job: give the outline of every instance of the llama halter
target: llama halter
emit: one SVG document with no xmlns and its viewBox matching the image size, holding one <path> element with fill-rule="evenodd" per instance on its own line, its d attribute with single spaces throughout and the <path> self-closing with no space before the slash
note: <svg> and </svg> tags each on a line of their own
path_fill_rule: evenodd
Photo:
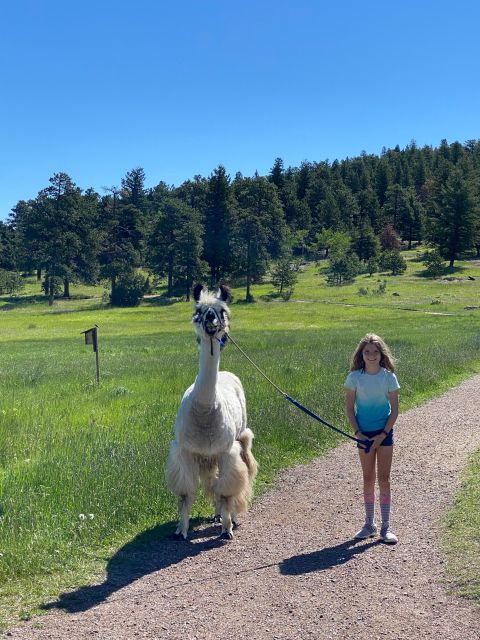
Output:
<svg viewBox="0 0 480 640">
<path fill-rule="evenodd" d="M 213 357 L 213 339 L 217 340 L 222 350 L 228 339 L 224 323 L 226 313 L 224 309 L 221 309 L 219 313 L 214 307 L 210 306 L 202 311 L 199 308 L 192 317 L 192 322 L 200 325 L 208 336 L 210 337 L 211 345 L 211 354 Z M 218 333 L 224 334 L 220 338 Z"/>
</svg>

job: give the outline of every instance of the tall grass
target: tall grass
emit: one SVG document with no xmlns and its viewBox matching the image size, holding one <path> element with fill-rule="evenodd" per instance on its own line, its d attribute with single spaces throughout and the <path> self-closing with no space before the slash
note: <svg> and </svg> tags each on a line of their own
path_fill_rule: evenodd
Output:
<svg viewBox="0 0 480 640">
<path fill-rule="evenodd" d="M 6 621 L 101 569 L 108 554 L 141 532 L 162 523 L 168 531 L 176 517 L 176 500 L 165 488 L 163 473 L 176 412 L 182 395 L 197 373 L 198 353 L 190 323 L 191 305 L 184 302 L 160 307 L 153 303 L 134 309 L 114 310 L 92 301 L 61 303 L 50 309 L 42 305 L 13 307 L 2 313 L 0 389 L 0 621 Z M 387 340 L 397 358 L 403 410 L 419 403 L 480 369 L 478 319 L 473 313 L 421 316 L 398 308 L 342 307 L 309 301 L 284 303 L 232 304 L 232 335 L 276 384 L 330 421 L 346 429 L 342 387 L 353 348 L 367 331 L 377 332 Z M 222 368 L 238 373 L 245 387 L 250 424 L 256 435 L 255 453 L 260 463 L 257 493 L 270 483 L 280 469 L 309 460 L 335 445 L 337 436 L 292 407 L 250 367 L 231 343 L 222 355 Z M 95 385 L 94 355 L 80 333 L 94 323 L 99 324 L 101 385 Z M 201 495 L 194 507 L 193 516 L 207 516 L 211 510 Z M 317 277 L 312 269 L 302 277 L 305 289 Z"/>
<path fill-rule="evenodd" d="M 453 581 L 455 591 L 459 594 L 480 603 L 480 450 L 472 455 L 468 466 L 463 475 L 461 486 L 455 497 L 454 505 L 444 519 L 445 528 L 444 547 L 447 557 L 447 566 Z"/>
</svg>

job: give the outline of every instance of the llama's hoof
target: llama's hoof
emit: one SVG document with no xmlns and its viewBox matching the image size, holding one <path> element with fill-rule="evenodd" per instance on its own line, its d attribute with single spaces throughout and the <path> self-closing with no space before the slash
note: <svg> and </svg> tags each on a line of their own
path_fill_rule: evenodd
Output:
<svg viewBox="0 0 480 640">
<path fill-rule="evenodd" d="M 172 533 L 171 539 L 177 541 L 188 541 L 188 537 L 184 537 L 183 534 L 179 533 L 174 533 L 173 535 Z"/>
<path fill-rule="evenodd" d="M 212 520 L 214 524 L 221 524 L 221 516 L 219 515 L 214 515 Z"/>
<path fill-rule="evenodd" d="M 240 525 L 240 523 L 236 521 L 232 520 L 232 523 L 233 529 L 237 529 Z"/>
<path fill-rule="evenodd" d="M 226 540 L 233 540 L 234 536 L 233 535 L 231 532 L 225 531 L 224 533 L 223 531 L 219 537 L 219 539 Z"/>
</svg>

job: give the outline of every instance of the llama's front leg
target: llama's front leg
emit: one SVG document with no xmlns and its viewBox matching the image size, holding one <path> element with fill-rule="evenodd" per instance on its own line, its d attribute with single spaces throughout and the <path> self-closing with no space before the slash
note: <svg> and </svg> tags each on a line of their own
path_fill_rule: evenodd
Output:
<svg viewBox="0 0 480 640">
<path fill-rule="evenodd" d="M 180 497 L 179 504 L 179 523 L 176 532 L 176 536 L 180 537 L 181 535 L 185 541 L 188 537 L 189 521 L 190 512 L 195 496 L 189 495 L 185 495 Z"/>
<path fill-rule="evenodd" d="M 173 442 L 171 446 L 166 468 L 166 480 L 168 488 L 179 497 L 179 523 L 176 531 L 176 535 L 185 539 L 188 537 L 189 517 L 191 508 L 195 497 L 198 484 L 198 467 L 193 456 L 188 452 L 178 447 L 177 443 Z"/>
<path fill-rule="evenodd" d="M 220 524 L 221 522 L 221 502 L 219 498 L 215 496 L 214 501 L 214 513 L 213 520 L 214 524 Z"/>
</svg>

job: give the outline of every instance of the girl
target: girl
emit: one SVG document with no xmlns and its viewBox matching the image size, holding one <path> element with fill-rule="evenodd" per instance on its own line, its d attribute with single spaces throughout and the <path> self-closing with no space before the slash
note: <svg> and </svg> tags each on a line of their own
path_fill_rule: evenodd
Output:
<svg viewBox="0 0 480 640">
<path fill-rule="evenodd" d="M 346 391 L 346 414 L 357 438 L 367 438 L 373 441 L 369 454 L 359 447 L 359 454 L 363 475 L 363 487 L 366 518 L 364 526 L 355 534 L 355 539 L 365 539 L 376 535 L 377 527 L 374 521 L 375 501 L 375 480 L 377 476 L 380 492 L 380 507 L 382 522 L 380 533 L 382 540 L 389 544 L 396 544 L 397 537 L 390 528 L 390 512 L 391 498 L 390 479 L 393 451 L 393 427 L 398 416 L 399 392 L 400 387 L 394 372 L 394 360 L 386 343 L 376 334 L 367 334 L 358 345 L 352 357 L 350 372 L 344 384 Z"/>
</svg>

